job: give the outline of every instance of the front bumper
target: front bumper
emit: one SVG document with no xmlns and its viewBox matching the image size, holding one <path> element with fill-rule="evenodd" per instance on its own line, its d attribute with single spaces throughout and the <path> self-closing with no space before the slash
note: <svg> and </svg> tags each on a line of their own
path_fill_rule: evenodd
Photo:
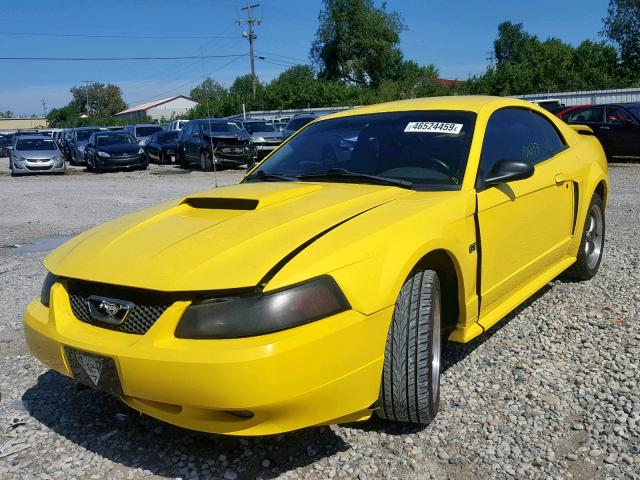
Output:
<svg viewBox="0 0 640 480">
<path fill-rule="evenodd" d="M 64 173 L 66 170 L 66 165 L 64 159 L 56 160 L 18 160 L 14 159 L 12 162 L 15 174 L 55 173 Z"/>
<path fill-rule="evenodd" d="M 142 166 L 147 164 L 147 159 L 143 154 L 124 157 L 105 157 L 107 158 L 100 157 L 98 161 L 103 169 L 115 169 L 138 166 Z"/>
<path fill-rule="evenodd" d="M 174 330 L 188 302 L 177 302 L 167 309 L 145 335 L 126 334 L 90 325 L 75 318 L 70 308 L 68 295 L 62 283 L 52 287 L 50 308 L 35 300 L 28 306 L 23 320 L 27 344 L 34 355 L 52 368 L 71 377 L 70 365 L 63 351 L 66 346 L 114 359 L 122 387 L 122 400 L 132 408 L 175 425 L 207 432 L 240 435 L 262 435 L 278 433 L 315 425 L 368 419 L 379 394 L 385 341 L 392 311 L 391 307 L 368 317 L 352 310 L 293 329 L 250 338 L 217 340 L 188 340 L 174 338 Z M 233 411 L 251 411 L 253 418 L 239 418 Z"/>
</svg>

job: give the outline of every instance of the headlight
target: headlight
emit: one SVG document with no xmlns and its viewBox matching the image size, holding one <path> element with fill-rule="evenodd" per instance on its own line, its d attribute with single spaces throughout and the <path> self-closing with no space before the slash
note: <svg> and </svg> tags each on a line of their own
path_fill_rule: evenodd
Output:
<svg viewBox="0 0 640 480">
<path fill-rule="evenodd" d="M 14 153 L 13 159 L 14 157 L 14 160 L 22 161 L 26 161 L 26 158 L 23 157 L 19 155 L 15 154 Z"/>
<path fill-rule="evenodd" d="M 109 158 L 112 156 L 108 153 L 103 151 L 99 151 L 98 150 L 97 155 L 104 158 Z"/>
<path fill-rule="evenodd" d="M 40 301 L 44 306 L 49 307 L 50 295 L 51 289 L 54 284 L 59 281 L 59 277 L 49 272 L 48 272 L 42 285 Z"/>
<path fill-rule="evenodd" d="M 144 149 L 142 148 L 140 148 L 138 152 L 139 155 L 140 153 L 140 155 L 145 153 Z"/>
<path fill-rule="evenodd" d="M 260 143 L 265 142 L 265 141 L 264 137 L 251 137 L 251 141 L 255 143 Z"/>
<path fill-rule="evenodd" d="M 141 146 L 145 146 L 146 144 L 146 140 L 142 139 L 144 140 L 141 140 L 137 143 Z"/>
<path fill-rule="evenodd" d="M 306 324 L 348 310 L 350 305 L 336 283 L 331 277 L 323 276 L 298 285 L 265 294 L 242 297 L 218 298 L 195 302 L 187 308 L 180 321 L 175 333 L 176 338 L 207 339 L 238 338 L 266 334 Z"/>
</svg>

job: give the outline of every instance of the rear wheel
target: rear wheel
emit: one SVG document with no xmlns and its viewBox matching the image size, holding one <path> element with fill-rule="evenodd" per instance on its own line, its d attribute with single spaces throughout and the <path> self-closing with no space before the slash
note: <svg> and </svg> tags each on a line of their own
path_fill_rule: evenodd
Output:
<svg viewBox="0 0 640 480">
<path fill-rule="evenodd" d="M 604 247 L 605 233 L 605 225 L 604 206 L 601 198 L 598 194 L 594 194 L 590 203 L 584 225 L 583 232 L 577 256 L 576 262 L 566 271 L 566 275 L 570 278 L 577 280 L 587 280 L 593 277 L 598 271 L 601 261 Z"/>
<path fill-rule="evenodd" d="M 441 332 L 441 294 L 438 274 L 432 270 L 421 270 L 413 273 L 404 284 L 397 299 L 386 344 L 380 395 L 380 408 L 376 411 L 379 417 L 393 421 L 426 424 L 430 423 L 436 415 L 439 407 L 440 392 Z"/>
</svg>

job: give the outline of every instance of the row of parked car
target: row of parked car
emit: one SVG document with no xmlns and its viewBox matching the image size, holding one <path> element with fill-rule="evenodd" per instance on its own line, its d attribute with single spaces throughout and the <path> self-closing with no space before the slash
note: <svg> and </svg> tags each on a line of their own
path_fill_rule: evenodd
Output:
<svg viewBox="0 0 640 480">
<path fill-rule="evenodd" d="M 228 167 L 251 167 L 273 150 L 286 138 L 315 118 L 315 115 L 300 115 L 293 118 L 286 124 L 253 119 L 249 120 L 209 119 L 177 120 L 166 126 L 147 124 L 138 124 L 121 127 L 90 126 L 67 129 L 40 131 L 23 131 L 0 137 L 0 156 L 10 156 L 9 165 L 12 175 L 47 172 L 62 173 L 66 170 L 66 161 L 73 165 L 85 165 L 88 171 L 101 172 L 107 170 L 130 168 L 146 169 L 150 161 L 162 164 L 177 164 L 186 169 L 195 165 L 204 170 Z"/>
</svg>

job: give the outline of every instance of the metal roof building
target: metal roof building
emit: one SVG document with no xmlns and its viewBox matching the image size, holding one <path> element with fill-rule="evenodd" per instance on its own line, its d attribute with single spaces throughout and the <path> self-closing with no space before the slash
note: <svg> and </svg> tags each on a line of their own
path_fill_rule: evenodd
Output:
<svg viewBox="0 0 640 480">
<path fill-rule="evenodd" d="M 163 118 L 168 120 L 175 116 L 185 114 L 199 103 L 183 95 L 180 95 L 137 105 L 122 111 L 115 114 L 115 116 L 131 121 L 141 120 L 146 116 L 159 120 Z"/>
</svg>

